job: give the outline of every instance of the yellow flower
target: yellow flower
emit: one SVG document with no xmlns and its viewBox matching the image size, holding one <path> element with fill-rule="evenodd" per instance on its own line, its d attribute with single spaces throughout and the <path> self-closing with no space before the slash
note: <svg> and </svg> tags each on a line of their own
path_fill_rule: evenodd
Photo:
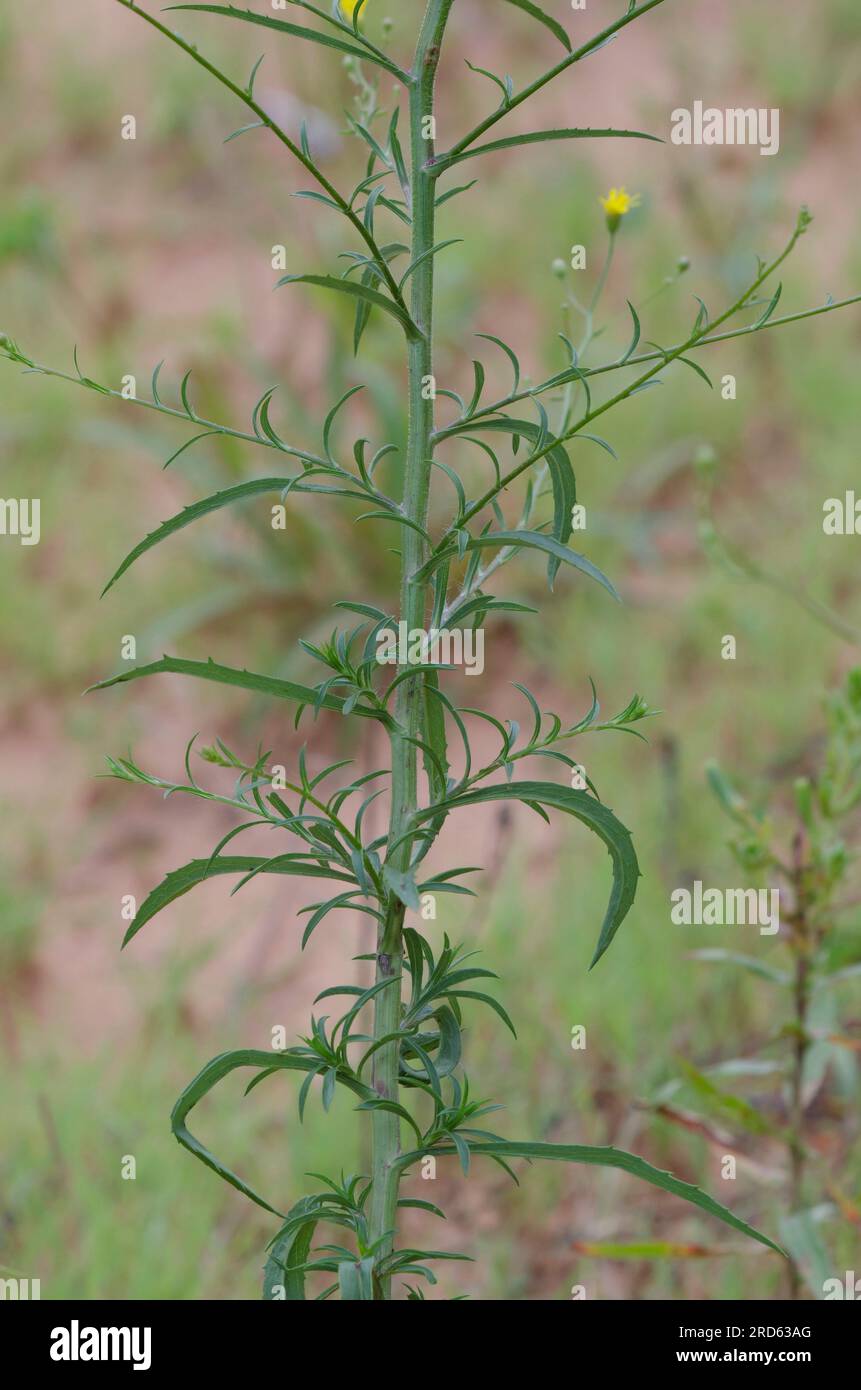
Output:
<svg viewBox="0 0 861 1390">
<path fill-rule="evenodd" d="M 340 8 L 345 18 L 351 21 L 358 6 L 360 0 L 339 0 Z"/>
<path fill-rule="evenodd" d="M 604 208 L 608 227 L 611 232 L 616 230 L 621 219 L 641 203 L 641 198 L 639 194 L 629 195 L 623 186 L 619 188 L 611 188 L 607 197 L 600 200 Z"/>
</svg>

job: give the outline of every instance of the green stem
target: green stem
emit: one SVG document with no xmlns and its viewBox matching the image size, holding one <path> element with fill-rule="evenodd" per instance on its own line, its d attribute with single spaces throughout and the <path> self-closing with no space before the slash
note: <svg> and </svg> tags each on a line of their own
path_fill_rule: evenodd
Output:
<svg viewBox="0 0 861 1390">
<path fill-rule="evenodd" d="M 434 259 L 435 183 L 424 167 L 433 153 L 432 127 L 435 81 L 443 35 L 453 0 L 429 0 L 416 51 L 409 89 L 412 235 L 410 263 L 421 261 L 411 278 L 411 315 L 421 335 L 408 343 L 408 382 L 409 422 L 402 508 L 404 516 L 424 529 L 427 520 L 434 422 L 432 337 L 434 284 Z M 392 798 L 389 828 L 390 864 L 401 872 L 410 868 L 411 842 L 403 835 L 417 807 L 418 782 L 417 749 L 408 739 L 420 736 L 423 687 L 418 679 L 408 679 L 398 685 L 396 711 L 399 732 L 392 736 Z M 380 1110 L 372 1115 L 372 1181 L 370 1231 L 372 1242 L 387 1236 L 378 1255 L 383 1258 L 391 1251 L 399 1185 L 400 1123 L 397 1116 Z M 374 1015 L 374 1039 L 395 1032 L 400 1027 L 402 938 L 404 907 L 392 894 L 378 938 L 376 980 L 392 979 L 393 985 L 376 996 Z M 424 537 L 411 526 L 402 528 L 400 616 L 409 629 L 425 626 L 426 584 L 412 578 L 427 559 Z M 394 1101 L 398 1098 L 399 1044 L 395 1041 L 375 1053 L 372 1086 L 378 1095 Z M 382 1298 L 390 1297 L 390 1280 L 381 1280 Z"/>
</svg>

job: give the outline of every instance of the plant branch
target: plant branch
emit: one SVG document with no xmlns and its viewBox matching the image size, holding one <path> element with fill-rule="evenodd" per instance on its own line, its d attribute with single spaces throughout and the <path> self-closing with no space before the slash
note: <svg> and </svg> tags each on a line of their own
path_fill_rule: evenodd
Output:
<svg viewBox="0 0 861 1390">
<path fill-rule="evenodd" d="M 237 97 L 276 137 L 311 175 L 351 224 L 370 250 L 393 298 L 400 308 L 405 311 L 404 301 L 383 254 L 373 235 L 349 204 L 308 156 L 284 131 L 246 89 L 242 88 L 200 53 L 197 48 L 142 9 L 132 0 L 116 0 L 120 5 L 137 15 L 183 51 Z"/>
<path fill-rule="evenodd" d="M 633 10 L 595 36 L 583 46 L 572 52 L 518 94 L 511 97 L 506 103 L 477 125 L 448 151 L 436 159 L 435 175 L 445 171 L 457 157 L 506 115 L 530 98 L 551 81 L 610 40 L 617 33 L 642 15 L 662 4 L 665 0 L 647 0 L 644 4 Z"/>
<path fill-rule="evenodd" d="M 669 365 L 697 346 L 710 330 L 718 328 L 746 306 L 763 283 L 773 274 L 792 252 L 798 240 L 809 224 L 809 214 L 803 209 L 795 228 L 785 248 L 770 264 L 763 266 L 754 280 L 741 296 L 713 322 L 706 321 L 696 328 L 686 341 L 671 350 L 661 351 L 653 355 L 659 359 L 656 364 L 619 392 L 601 404 L 588 410 L 575 425 L 557 437 L 552 437 L 541 447 L 525 458 L 461 514 L 458 525 L 462 527 L 523 473 L 549 454 L 557 445 L 575 437 L 587 425 L 646 386 L 662 368 Z M 438 553 L 450 539 L 451 527 L 441 539 L 436 548 Z"/>
<path fill-rule="evenodd" d="M 122 402 L 140 407 L 200 427 L 204 434 L 218 435 L 279 452 L 333 472 L 331 462 L 321 457 L 293 447 L 283 442 L 276 444 L 272 439 L 255 433 L 244 431 L 189 413 L 185 410 L 169 406 L 160 401 L 125 395 L 120 391 L 107 387 L 88 378 L 45 366 L 25 357 L 15 346 L 12 351 L 0 336 L 0 352 L 13 362 L 21 363 L 27 372 L 61 380 Z M 353 475 L 339 468 L 339 472 L 352 479 Z"/>
<path fill-rule="evenodd" d="M 580 382 L 585 378 L 591 378 L 653 362 L 664 363 L 666 359 L 663 351 L 651 351 L 597 366 L 573 370 L 565 369 L 535 386 L 513 393 L 477 410 L 466 420 L 460 420 L 436 432 L 435 441 L 450 437 L 467 425 L 471 426 L 482 418 L 496 414 L 513 405 L 540 395 L 574 381 Z M 861 294 L 836 301 L 830 301 L 823 305 L 717 334 L 707 333 L 693 344 L 676 344 L 666 352 L 675 354 L 725 342 L 812 318 L 861 303 Z"/>
</svg>

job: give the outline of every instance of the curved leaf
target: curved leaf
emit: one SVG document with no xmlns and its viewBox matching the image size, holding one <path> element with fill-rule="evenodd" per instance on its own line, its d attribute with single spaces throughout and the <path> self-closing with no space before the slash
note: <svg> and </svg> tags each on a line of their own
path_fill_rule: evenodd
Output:
<svg viewBox="0 0 861 1390">
<path fill-rule="evenodd" d="M 295 701 L 303 705 L 343 712 L 345 702 L 337 696 L 328 693 L 322 696 L 314 688 L 272 677 L 220 665 L 210 660 L 203 662 L 163 656 L 159 661 L 143 666 L 137 666 L 91 686 L 86 693 L 109 688 L 113 686 L 156 674 L 179 674 L 250 690 L 277 698 Z M 364 717 L 378 718 L 384 723 L 392 722 L 382 713 L 356 703 L 351 712 Z"/>
<path fill-rule="evenodd" d="M 607 847 L 613 864 L 613 887 L 590 970 L 608 948 L 633 903 L 640 871 L 630 832 L 605 805 L 586 792 L 551 783 L 524 781 L 499 784 L 470 790 L 420 811 L 415 819 L 419 822 L 464 806 L 496 801 L 512 800 L 550 806 L 575 816 L 597 835 Z"/>
<path fill-rule="evenodd" d="M 512 4 L 524 11 L 548 28 L 563 45 L 567 51 L 571 52 L 571 43 L 568 35 L 564 28 L 530 0 L 507 0 Z"/>
<path fill-rule="evenodd" d="M 452 156 L 441 155 L 436 159 L 430 160 L 428 166 L 436 175 L 470 158 L 518 146 L 538 143 L 593 138 L 635 138 L 662 143 L 661 138 L 644 132 L 630 130 L 574 128 L 544 130 L 506 137 L 475 147 L 467 148 L 460 153 Z"/>
<path fill-rule="evenodd" d="M 103 597 L 137 559 L 165 539 L 201 517 L 224 508 L 244 498 L 272 492 L 281 493 L 294 480 L 270 477 L 252 480 L 224 490 L 185 508 L 146 536 L 126 557 L 101 592 Z"/>
<path fill-rule="evenodd" d="M 219 1161 L 187 1128 L 186 1120 L 191 1111 L 211 1089 L 234 1070 L 244 1067 L 262 1068 L 271 1073 L 279 1070 L 310 1072 L 318 1070 L 319 1062 L 308 1057 L 269 1051 L 245 1049 L 221 1054 L 212 1059 L 184 1090 L 174 1106 L 171 1116 L 171 1130 L 180 1144 L 228 1183 L 264 1209 L 283 1218 L 284 1214 L 270 1204 L 242 1179 Z M 374 1093 L 362 1084 L 347 1076 L 339 1073 L 335 1078 L 363 1100 L 374 1099 Z"/>
<path fill-rule="evenodd" d="M 305 1300 L 305 1277 L 302 1267 L 307 1262 L 315 1230 L 319 1220 L 319 1205 L 315 1198 L 301 1198 L 288 1213 L 287 1220 L 292 1223 L 307 1214 L 309 1219 L 287 1234 L 276 1238 L 264 1268 L 263 1301 L 283 1301 L 276 1297 L 276 1290 L 284 1289 L 284 1301 Z"/>
<path fill-rule="evenodd" d="M 141 905 L 127 931 L 123 943 L 124 947 L 135 937 L 142 927 L 164 908 L 184 895 L 201 882 L 218 875 L 258 872 L 331 879 L 352 883 L 353 879 L 349 875 L 328 869 L 306 858 L 288 854 L 271 860 L 249 856 L 228 856 L 195 860 L 167 874 L 164 880 L 152 891 Z"/>
<path fill-rule="evenodd" d="M 554 501 L 553 536 L 563 545 L 567 544 L 573 530 L 572 517 L 573 509 L 577 502 L 576 479 L 568 453 L 563 445 L 557 444 L 546 454 L 550 474 Z M 540 427 L 531 421 L 504 416 L 478 422 L 464 421 L 464 428 L 508 433 L 515 437 L 522 436 L 528 439 L 535 445 L 541 434 Z M 558 557 L 552 555 L 548 561 L 548 582 L 552 585 L 561 563 Z"/>
<path fill-rule="evenodd" d="M 667 1171 L 658 1169 L 639 1156 L 611 1147 L 551 1144 L 525 1141 L 494 1140 L 470 1142 L 470 1150 L 473 1155 L 484 1155 L 506 1159 L 520 1158 L 579 1163 L 620 1169 L 648 1183 L 683 1199 L 781 1255 L 786 1252 L 768 1237 L 736 1216 L 732 1212 L 699 1188 L 677 1178 Z M 404 1169 L 424 1156 L 423 1151 L 416 1151 L 399 1157 L 398 1166 Z M 456 1154 L 454 1144 L 434 1145 L 433 1154 Z"/>
<path fill-rule="evenodd" d="M 361 60 L 375 63 L 397 76 L 401 75 L 398 66 L 385 60 L 383 55 L 323 32 L 246 10 L 240 10 L 235 7 L 200 3 L 189 3 L 169 6 L 167 10 L 197 11 L 217 14 L 266 27 L 300 38 L 339 50 Z"/>
<path fill-rule="evenodd" d="M 600 584 L 619 602 L 620 596 L 609 578 L 585 557 L 552 537 L 537 531 L 522 530 L 492 532 L 469 539 L 463 548 L 468 553 L 485 548 L 511 546 L 517 548 L 537 549 L 556 559 L 581 571 Z M 414 582 L 422 583 L 441 566 L 460 556 L 457 544 L 451 544 L 431 557 L 414 576 Z"/>
<path fill-rule="evenodd" d="M 395 301 L 364 283 L 325 275 L 304 274 L 304 275 L 287 275 L 277 282 L 276 288 L 289 284 L 300 283 L 315 285 L 362 301 L 372 308 L 376 307 L 396 318 L 403 328 L 408 338 L 414 339 L 422 336 L 409 314 Z"/>
</svg>

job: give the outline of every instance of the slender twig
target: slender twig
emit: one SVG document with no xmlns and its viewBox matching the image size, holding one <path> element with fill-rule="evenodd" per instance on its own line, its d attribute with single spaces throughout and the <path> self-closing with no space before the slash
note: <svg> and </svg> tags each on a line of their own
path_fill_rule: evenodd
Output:
<svg viewBox="0 0 861 1390">
<path fill-rule="evenodd" d="M 665 363 L 665 353 L 661 351 L 651 351 L 597 366 L 574 371 L 565 369 L 540 383 L 509 395 L 476 410 L 469 420 L 470 425 L 484 417 L 496 414 L 519 402 L 533 398 L 573 381 L 580 381 L 653 362 Z M 795 323 L 861 303 L 861 294 L 836 301 L 831 301 L 819 306 L 717 334 L 708 333 L 695 343 L 696 348 L 714 345 Z M 439 441 L 456 433 L 464 422 L 458 421 L 436 432 L 435 440 Z M 689 344 L 674 344 L 666 353 L 677 355 L 689 349 Z"/>
<path fill-rule="evenodd" d="M 803 213 L 784 250 L 769 264 L 764 266 L 745 292 L 713 322 L 695 330 L 685 342 L 671 350 L 654 354 L 659 359 L 655 366 L 643 373 L 633 382 L 601 404 L 586 412 L 575 425 L 558 437 L 554 437 L 515 466 L 496 485 L 489 489 L 463 512 L 458 524 L 462 527 L 486 506 L 518 477 L 551 452 L 557 445 L 575 437 L 590 423 L 643 388 L 663 368 L 698 346 L 709 328 L 714 329 L 726 322 L 748 304 L 753 295 L 790 255 L 809 222 L 809 218 Z M 451 537 L 450 527 L 435 548 L 440 551 Z"/>
</svg>

